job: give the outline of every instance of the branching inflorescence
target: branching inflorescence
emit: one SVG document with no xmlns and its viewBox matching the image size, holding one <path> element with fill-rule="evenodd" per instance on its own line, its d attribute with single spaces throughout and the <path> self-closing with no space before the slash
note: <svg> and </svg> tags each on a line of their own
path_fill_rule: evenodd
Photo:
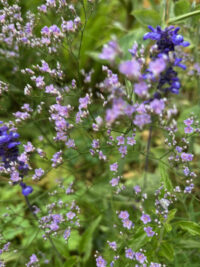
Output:
<svg viewBox="0 0 200 267">
<path fill-rule="evenodd" d="M 165 28 L 149 26 L 150 32 L 146 33 L 142 39 L 154 41 L 153 46 L 145 48 L 135 43 L 131 49 L 128 61 L 123 59 L 123 52 L 116 40 L 112 40 L 104 46 L 98 59 L 110 62 L 111 67 L 103 65 L 102 70 L 104 79 L 94 85 L 93 80 L 94 70 L 79 70 L 82 45 L 87 19 L 85 1 L 77 8 L 63 0 L 47 2 L 37 7 L 38 17 L 28 11 L 26 15 L 22 15 L 20 4 L 9 5 L 7 1 L 1 1 L 3 6 L 0 17 L 1 30 L 0 39 L 4 45 L 0 52 L 9 60 L 14 58 L 18 64 L 13 71 L 13 75 L 23 77 L 23 89 L 20 87 L 20 110 L 13 112 L 9 122 L 0 122 L 0 142 L 1 174 L 6 177 L 13 186 L 20 185 L 25 199 L 43 239 L 49 241 L 56 255 L 63 263 L 70 254 L 70 249 L 66 255 L 61 255 L 63 250 L 57 249 L 53 239 L 57 237 L 60 243 L 67 246 L 72 232 L 79 233 L 82 238 L 93 242 L 83 210 L 87 213 L 88 203 L 81 204 L 82 196 L 91 195 L 94 176 L 108 177 L 106 186 L 105 199 L 109 204 L 107 214 L 111 214 L 109 225 L 103 225 L 101 230 L 106 234 L 101 241 L 106 245 L 101 246 L 95 241 L 95 251 L 90 243 L 88 251 L 81 247 L 74 254 L 80 253 L 75 263 L 88 261 L 93 251 L 97 267 L 130 265 L 155 267 L 164 266 L 162 240 L 169 229 L 169 224 L 173 211 L 172 207 L 178 202 L 180 195 L 191 194 L 194 188 L 196 174 L 192 169 L 193 154 L 190 150 L 191 137 L 198 135 L 200 131 L 198 119 L 193 113 L 180 123 L 185 125 L 182 133 L 176 122 L 177 108 L 170 103 L 175 94 L 179 94 L 181 87 L 179 69 L 186 71 L 181 49 L 190 45 L 178 32 L 181 29 L 170 26 Z M 48 261 L 39 249 L 31 253 L 27 266 L 36 266 L 44 260 L 53 266 L 55 260 L 51 256 Z M 142 177 L 145 172 L 144 181 L 138 180 L 129 184 L 126 180 L 125 170 L 130 170 L 137 163 Z M 161 175 L 155 182 L 154 189 L 147 190 L 149 165 L 156 174 L 158 164 L 161 171 Z M 65 66 L 62 60 L 66 52 L 76 64 L 72 79 L 67 76 Z M 56 10 L 58 17 L 57 24 L 44 25 L 38 19 Z M 158 157 L 151 153 L 152 146 L 157 147 L 151 142 L 155 137 L 163 140 L 162 148 L 165 152 Z M 22 154 L 23 127 L 36 130 L 33 139 L 24 141 Z M 2 97 L 12 91 L 12 86 L 0 80 L 0 92 Z M 29 49 L 35 57 L 21 66 L 20 59 L 25 59 L 21 50 Z M 47 203 L 38 207 L 37 199 L 43 187 Z M 55 171 L 56 188 L 52 192 L 46 193 L 51 183 L 51 172 Z M 109 222 L 101 217 L 93 222 L 92 235 L 102 218 L 104 224 Z M 0 251 L 2 254 L 8 251 L 10 245 L 7 241 Z M 141 140 L 148 130 L 146 151 Z M 84 8 L 85 21 L 82 21 L 78 14 L 81 8 Z M 172 177 L 178 177 L 172 181 L 168 176 L 166 169 L 170 170 Z M 87 7 L 92 9 L 94 1 L 88 1 Z M 80 176 L 89 177 L 88 181 L 81 182 Z M 81 42 L 77 47 L 73 41 L 81 38 Z M 78 174 L 78 168 L 83 169 L 84 174 Z M 113 232 L 112 236 L 107 233 L 107 227 Z M 25 180 L 32 184 L 27 186 Z M 79 184 L 83 186 L 83 190 L 79 188 Z M 98 168 L 100 174 L 96 175 Z"/>
</svg>

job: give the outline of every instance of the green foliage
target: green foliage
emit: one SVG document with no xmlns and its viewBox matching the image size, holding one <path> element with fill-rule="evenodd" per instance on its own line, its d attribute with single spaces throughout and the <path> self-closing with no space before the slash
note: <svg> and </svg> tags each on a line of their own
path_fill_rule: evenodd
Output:
<svg viewBox="0 0 200 267">
<path fill-rule="evenodd" d="M 127 188 L 126 194 L 114 195 L 109 182 L 113 177 L 103 162 L 91 156 L 88 152 L 93 138 L 99 138 L 100 134 L 93 135 L 90 126 L 94 119 L 91 114 L 82 126 L 69 130 L 77 139 L 76 144 L 80 150 L 65 149 L 64 153 L 65 163 L 55 169 L 49 168 L 51 156 L 57 151 L 64 148 L 52 141 L 54 129 L 48 127 L 49 110 L 43 110 L 41 121 L 37 121 L 36 114 L 36 108 L 42 99 L 47 103 L 52 103 L 52 98 L 42 94 L 36 95 L 30 100 L 34 108 L 34 120 L 27 122 L 28 127 L 20 126 L 19 129 L 22 141 L 21 150 L 26 142 L 30 141 L 37 146 L 41 144 L 38 139 L 40 135 L 44 137 L 41 148 L 47 152 L 47 158 L 41 159 L 38 155 L 30 159 L 33 168 L 44 168 L 46 172 L 45 176 L 37 184 L 31 180 L 32 172 L 27 178 L 34 187 L 31 203 L 41 208 L 43 214 L 45 205 L 49 199 L 48 193 L 55 188 L 55 179 L 60 178 L 69 183 L 75 180 L 75 199 L 81 209 L 80 217 L 81 229 L 73 228 L 68 243 L 62 237 L 64 228 L 53 239 L 56 248 L 65 258 L 64 264 L 59 260 L 48 241 L 44 241 L 42 237 L 44 233 L 38 226 L 28 209 L 18 186 L 11 187 L 7 183 L 8 177 L 0 177 L 0 229 L 4 234 L 5 240 L 13 242 L 13 248 L 19 249 L 19 253 L 7 252 L 0 256 L 7 263 L 8 267 L 23 266 L 25 261 L 36 251 L 43 251 L 50 261 L 49 265 L 42 266 L 86 267 L 95 266 L 94 254 L 98 251 L 106 254 L 111 262 L 115 253 L 107 245 L 106 240 L 117 241 L 119 245 L 119 255 L 122 262 L 116 262 L 117 267 L 133 265 L 124 256 L 125 247 L 131 247 L 135 252 L 142 248 L 147 251 L 148 257 L 168 266 L 182 267 L 199 266 L 200 235 L 199 195 L 198 186 L 193 196 L 180 197 L 182 203 L 170 205 L 170 209 L 166 220 L 161 218 L 161 228 L 153 222 L 156 211 L 154 200 L 154 191 L 162 184 L 167 192 L 174 194 L 173 187 L 180 182 L 181 186 L 185 181 L 181 169 L 171 166 L 167 159 L 171 154 L 167 154 L 164 145 L 165 133 L 155 124 L 149 156 L 149 166 L 146 179 L 148 199 L 144 204 L 145 210 L 153 215 L 151 225 L 158 236 L 148 237 L 139 217 L 141 200 L 133 191 L 133 186 L 139 185 L 143 188 L 148 129 L 136 137 L 137 144 L 129 149 L 129 156 L 120 160 L 119 173 L 123 178 L 123 183 Z M 72 1 L 78 8 L 82 22 L 85 27 L 80 45 L 81 32 L 72 36 L 66 36 L 65 45 L 58 55 L 67 77 L 64 83 L 68 83 L 73 77 L 78 75 L 78 68 L 83 68 L 87 71 L 93 68 L 95 72 L 92 78 L 91 91 L 96 94 L 96 85 L 104 79 L 105 74 L 101 72 L 102 65 L 108 63 L 99 59 L 99 54 L 104 44 L 111 40 L 113 36 L 117 39 L 121 50 L 120 60 L 132 59 L 128 51 L 133 45 L 135 41 L 141 44 L 148 25 L 156 26 L 166 23 L 175 25 L 182 23 L 186 38 L 192 42 L 191 54 L 195 55 L 194 59 L 199 62 L 199 27 L 200 5 L 193 6 L 188 0 L 170 1 L 169 11 L 163 3 L 167 1 L 162 1 L 108 0 L 106 1 L 95 1 L 94 7 L 85 15 L 81 5 L 81 1 Z M 0 68 L 0 79 L 11 84 L 10 90 L 0 102 L 0 112 L 1 120 L 9 121 L 25 100 L 23 93 L 24 86 L 27 82 L 20 72 L 15 74 L 15 83 L 12 74 L 12 66 L 30 66 L 34 64 L 39 64 L 37 55 L 24 48 L 20 62 L 7 61 L 3 59 Z M 180 95 L 169 97 L 171 105 L 176 102 L 178 108 L 177 120 L 179 129 L 183 134 L 185 125 L 181 122 L 192 114 L 200 120 L 199 89 L 198 75 L 194 74 L 195 79 L 188 75 L 181 75 L 182 90 Z M 123 228 L 115 211 L 128 210 L 131 214 L 133 222 L 139 227 L 127 231 L 126 239 L 120 235 L 118 230 Z M 42 24 L 51 25 L 59 21 L 53 11 L 49 16 L 43 15 L 37 25 L 39 34 Z M 90 89 L 83 85 L 79 94 L 73 93 L 65 99 L 66 103 L 70 103 L 77 109 L 78 97 Z M 199 169 L 200 144 L 197 137 L 191 147 L 196 155 L 194 166 L 196 173 Z M 22 0 L 23 11 L 29 8 L 35 13 L 39 0 L 35 1 Z M 132 82 L 127 80 L 124 87 L 130 97 L 129 101 L 134 103 L 137 97 L 133 92 Z M 113 130 L 114 139 L 122 132 L 128 132 L 123 121 Z M 108 152 L 110 162 L 115 162 L 118 157 L 117 146 Z M 102 108 L 97 102 L 90 111 L 94 118 Z M 71 200 L 71 196 L 62 194 L 61 200 L 67 202 Z M 45 55 L 56 65 L 57 58 L 50 55 Z M 163 11 L 167 11 L 167 21 L 163 22 Z M 145 48 L 149 53 L 149 43 L 145 42 Z M 117 66 L 113 65 L 113 72 L 118 73 Z M 192 69 L 192 63 L 188 62 L 188 70 Z M 11 214 L 12 219 L 8 219 L 7 213 Z M 88 9 L 88 1 L 83 1 Z M 108 149 L 105 143 L 102 150 Z M 71 51 L 72 46 L 74 50 L 74 56 Z M 127 8 L 132 4 L 132 9 Z"/>
<path fill-rule="evenodd" d="M 163 182 L 164 186 L 164 188 L 168 190 L 170 192 L 172 192 L 173 188 L 173 186 L 168 174 L 166 167 L 166 165 L 164 165 L 164 164 L 160 162 L 159 164 L 160 168 L 161 182 Z"/>
<path fill-rule="evenodd" d="M 159 13 L 154 10 L 146 10 L 140 9 L 142 10 L 134 10 L 132 13 L 138 21 L 140 23 L 144 26 L 146 26 L 151 25 L 155 27 L 159 25 L 161 25 L 161 17 Z"/>
<path fill-rule="evenodd" d="M 174 225 L 176 225 L 182 229 L 186 231 L 190 234 L 196 236 L 196 235 L 200 235 L 200 225 L 194 222 L 190 221 L 181 221 L 179 222 L 178 222 Z"/>
<path fill-rule="evenodd" d="M 94 233 L 96 229 L 99 225 L 100 221 L 101 223 L 102 216 L 99 216 L 97 219 L 92 222 L 92 223 L 85 232 L 82 236 L 79 246 L 80 246 L 80 253 L 82 253 L 84 254 L 83 258 L 83 262 L 86 262 L 89 258 L 91 256 L 92 246 L 94 235 Z"/>
<path fill-rule="evenodd" d="M 178 16 L 189 12 L 190 10 L 190 2 L 187 0 L 180 0 L 176 2 L 174 8 L 174 12 L 176 16 Z"/>
</svg>

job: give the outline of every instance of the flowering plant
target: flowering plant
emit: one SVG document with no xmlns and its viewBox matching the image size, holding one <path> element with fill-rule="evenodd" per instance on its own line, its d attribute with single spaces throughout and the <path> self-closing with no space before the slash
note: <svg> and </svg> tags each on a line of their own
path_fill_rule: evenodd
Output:
<svg viewBox="0 0 200 267">
<path fill-rule="evenodd" d="M 198 7 L 182 0 L 170 5 L 167 0 L 160 3 L 152 0 L 150 10 L 148 1 L 138 2 L 135 7 L 131 0 L 106 3 L 99 1 L 76 1 L 54 0 L 38 1 L 31 6 L 25 1 L 12 1 L 2 0 L 0 14 L 0 54 L 4 59 L 0 84 L 1 101 L 0 144 L 1 201 L 0 214 L 0 266 L 145 266 L 155 267 L 192 265 L 199 262 L 199 242 L 200 226 L 198 222 L 198 197 L 199 110 L 197 89 L 199 85 L 198 42 L 194 36 L 194 31 L 200 30 L 197 21 L 199 12 Z M 110 28 L 106 29 L 115 10 L 121 15 Z M 188 22 L 195 28 L 187 33 Z M 158 7 L 162 9 L 163 21 L 157 11 Z M 180 27 L 170 25 L 175 24 L 182 23 Z"/>
</svg>

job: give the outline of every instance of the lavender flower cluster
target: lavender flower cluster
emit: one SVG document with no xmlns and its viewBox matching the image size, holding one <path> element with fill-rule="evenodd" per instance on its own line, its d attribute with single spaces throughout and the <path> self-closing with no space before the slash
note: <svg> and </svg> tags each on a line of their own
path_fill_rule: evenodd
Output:
<svg viewBox="0 0 200 267">
<path fill-rule="evenodd" d="M 36 16 L 29 11 L 24 15 L 18 2 L 12 5 L 7 1 L 1 1 L 2 8 L 0 12 L 0 40 L 4 45 L 0 52 L 7 59 L 20 59 L 22 49 L 30 49 L 37 57 L 37 61 L 27 61 L 27 66 L 21 68 L 20 64 L 13 69 L 13 75 L 23 75 L 25 82 L 22 92 L 24 101 L 19 110 L 13 112 L 10 121 L 4 120 L 0 126 L 0 173 L 14 187 L 21 186 L 25 204 L 34 218 L 43 240 L 50 243 L 54 252 L 64 264 L 68 257 L 57 250 L 54 239 L 61 237 L 67 247 L 73 231 L 79 229 L 81 235 L 83 230 L 88 234 L 87 227 L 84 223 L 84 214 L 77 200 L 79 192 L 75 192 L 80 182 L 76 176 L 76 169 L 88 161 L 104 167 L 108 179 L 109 191 L 112 196 L 112 206 L 115 199 L 122 199 L 131 192 L 131 196 L 128 200 L 133 208 L 124 201 L 122 205 L 114 205 L 112 212 L 113 220 L 109 226 L 115 234 L 105 240 L 105 248 L 96 245 L 93 257 L 97 267 L 113 266 L 117 264 L 131 266 L 155 267 L 166 266 L 163 258 L 156 255 L 162 245 L 163 233 L 170 216 L 172 209 L 179 200 L 179 196 L 192 194 L 197 174 L 193 169 L 195 156 L 190 149 L 191 136 L 199 136 L 200 130 L 199 122 L 195 114 L 191 114 L 180 123 L 184 129 L 182 133 L 176 119 L 178 112 L 177 107 L 170 102 L 175 96 L 168 93 L 179 94 L 181 85 L 178 67 L 186 71 L 186 56 L 181 49 L 190 45 L 177 31 L 181 30 L 172 26 L 162 29 L 159 25 L 155 29 L 149 25 L 150 32 L 144 34 L 144 40 L 151 39 L 153 43 L 147 57 L 145 48 L 135 43 L 130 50 L 130 59 L 123 61 L 123 53 L 117 41 L 113 40 L 104 46 L 99 58 L 112 64 L 102 66 L 103 80 L 93 85 L 93 69 L 87 70 L 77 68 L 78 74 L 69 81 L 60 57 L 65 48 L 76 60 L 80 60 L 82 43 L 72 51 L 72 45 L 78 33 L 83 37 L 87 21 L 86 2 L 90 9 L 94 1 L 83 1 L 82 8 L 86 19 L 81 19 L 78 8 L 64 0 L 46 0 L 45 4 L 39 5 Z M 146 181 L 150 160 L 158 162 L 163 170 L 166 166 L 174 175 L 180 178 L 172 182 L 170 178 L 160 178 L 153 193 L 146 191 Z M 40 189 L 51 184 L 49 173 L 55 171 L 56 188 L 48 193 L 48 202 L 41 207 L 31 204 L 30 199 L 37 198 Z M 136 184 L 126 182 L 125 169 L 131 167 L 131 162 L 137 162 L 144 173 L 144 186 L 139 180 Z M 165 132 L 163 146 L 166 151 L 160 158 L 149 157 L 153 139 L 156 128 L 159 134 Z M 40 263 L 53 264 L 52 259 L 45 256 L 39 250 L 28 256 L 26 266 L 39 266 Z M 39 131 L 33 139 L 23 141 L 23 128 L 32 125 Z M 43 18 L 55 10 L 59 18 L 57 24 L 43 25 Z M 10 84 L 0 81 L 0 92 L 2 97 L 12 91 Z M 12 249 L 10 242 L 4 242 L 0 255 Z M 147 148 L 142 147 L 140 141 L 146 132 L 150 132 L 147 138 Z M 71 172 L 74 178 L 69 184 L 67 178 L 62 178 L 61 167 L 65 170 L 65 177 Z M 149 246 L 156 244 L 155 252 L 149 253 Z M 199 67 L 195 65 L 196 71 L 199 72 Z M 77 165 L 73 164 L 75 160 L 79 161 Z M 101 174 L 105 171 L 100 166 Z M 116 73 L 111 69 L 114 65 Z M 123 164 L 128 161 L 123 170 Z M 35 163 L 34 158 L 40 159 Z M 103 231 L 108 227 L 102 226 Z M 151 208 L 148 203 L 153 203 Z M 30 185 L 26 185 L 26 179 Z M 90 192 L 88 186 L 86 192 Z"/>
</svg>

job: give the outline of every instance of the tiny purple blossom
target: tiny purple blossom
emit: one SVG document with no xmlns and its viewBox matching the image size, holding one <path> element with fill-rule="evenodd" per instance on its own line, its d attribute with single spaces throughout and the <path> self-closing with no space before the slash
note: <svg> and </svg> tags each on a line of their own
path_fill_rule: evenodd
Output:
<svg viewBox="0 0 200 267">
<path fill-rule="evenodd" d="M 178 146 L 176 146 L 176 151 L 179 153 L 181 153 L 183 149 L 182 147 Z"/>
<path fill-rule="evenodd" d="M 129 213 L 126 211 L 121 211 L 118 216 L 119 218 L 125 220 L 123 219 L 128 219 L 129 217 Z"/>
<path fill-rule="evenodd" d="M 181 158 L 183 162 L 186 162 L 194 160 L 193 159 L 193 155 L 192 154 L 183 152 L 181 155 Z"/>
<path fill-rule="evenodd" d="M 185 167 L 183 171 L 186 177 L 187 176 L 188 176 L 190 172 L 189 168 L 187 167 Z"/>
<path fill-rule="evenodd" d="M 118 150 L 121 154 L 121 157 L 124 158 L 127 153 L 127 146 L 120 146 Z"/>
<path fill-rule="evenodd" d="M 118 141 L 117 145 L 123 145 L 125 140 L 124 136 L 117 136 L 116 139 Z"/>
<path fill-rule="evenodd" d="M 13 182 L 17 182 L 21 180 L 20 175 L 19 177 L 19 172 L 17 171 L 13 171 L 11 174 L 11 181 Z"/>
<path fill-rule="evenodd" d="M 111 249 L 112 248 L 115 252 L 117 249 L 117 245 L 115 241 L 112 242 L 108 241 L 108 243 Z"/>
<path fill-rule="evenodd" d="M 96 266 L 99 267 L 106 267 L 107 262 L 104 260 L 102 256 L 100 256 L 96 258 Z"/>
<path fill-rule="evenodd" d="M 132 122 L 141 129 L 142 129 L 145 124 L 147 124 L 151 123 L 151 118 L 149 114 L 137 114 L 135 117 L 134 121 Z"/>
<path fill-rule="evenodd" d="M 136 141 L 134 137 L 127 137 L 127 143 L 128 145 L 132 146 L 137 143 L 136 142 Z"/>
<path fill-rule="evenodd" d="M 117 42 L 113 41 L 108 42 L 110 43 L 104 45 L 103 48 L 103 49 L 100 55 L 99 56 L 100 60 L 101 59 L 107 60 L 113 62 L 111 61 L 115 61 L 114 60 L 117 55 L 119 51 L 119 48 Z"/>
<path fill-rule="evenodd" d="M 133 221 L 131 221 L 128 219 L 124 219 L 123 221 L 122 219 L 123 227 L 128 229 L 130 230 L 133 226 L 134 226 L 132 222 Z"/>
<path fill-rule="evenodd" d="M 148 91 L 148 87 L 146 83 L 143 81 L 142 81 L 138 83 L 135 83 L 134 87 L 134 91 L 138 96 L 143 97 L 141 96 L 146 96 Z"/>
<path fill-rule="evenodd" d="M 187 126 L 191 126 L 192 123 L 193 125 L 193 119 L 191 118 L 187 118 L 189 119 L 184 120 L 184 124 Z"/>
<path fill-rule="evenodd" d="M 135 59 L 131 59 L 133 60 L 126 61 L 120 64 L 119 67 L 119 71 L 123 74 L 130 78 L 135 77 L 133 78 L 138 78 L 140 76 L 141 72 L 140 73 L 141 69 L 141 66 L 137 60 Z"/>
<path fill-rule="evenodd" d="M 141 192 L 141 189 L 139 185 L 136 185 L 134 188 L 135 193 L 137 194 Z"/>
<path fill-rule="evenodd" d="M 133 251 L 131 248 L 129 248 L 125 250 L 125 257 L 133 260 L 134 258 L 135 253 Z"/>
<path fill-rule="evenodd" d="M 68 219 L 72 220 L 76 215 L 74 212 L 70 211 L 66 214 L 66 215 Z"/>
<path fill-rule="evenodd" d="M 137 252 L 136 254 L 135 252 L 135 257 L 138 262 L 142 264 L 146 261 L 146 257 L 143 253 L 139 252 Z"/>
<path fill-rule="evenodd" d="M 151 223 L 151 219 L 149 215 L 147 214 L 142 214 L 141 218 L 140 218 L 143 222 L 145 224 L 149 223 L 150 221 Z"/>
<path fill-rule="evenodd" d="M 154 99 L 150 104 L 150 106 L 154 113 L 155 112 L 157 114 L 159 114 L 164 110 L 165 106 L 165 104 L 163 100 Z"/>
<path fill-rule="evenodd" d="M 152 231 L 152 227 L 148 226 L 146 227 L 144 227 L 144 231 L 146 232 L 148 237 L 152 237 L 155 233 L 156 232 Z"/>
<path fill-rule="evenodd" d="M 193 129 L 194 130 L 191 126 L 188 126 L 184 128 L 184 132 L 187 134 L 193 133 Z"/>
<path fill-rule="evenodd" d="M 35 254 L 31 254 L 33 255 L 31 256 L 29 261 L 26 265 L 27 267 L 32 266 L 33 266 L 33 264 L 38 262 L 39 261 L 36 255 Z"/>
<path fill-rule="evenodd" d="M 166 63 L 164 59 L 162 58 L 158 58 L 154 61 L 151 61 L 149 65 L 149 71 L 150 71 L 156 76 L 157 76 L 162 72 L 164 71 L 166 67 Z"/>
<path fill-rule="evenodd" d="M 110 184 L 114 187 L 118 185 L 119 183 L 119 178 L 114 178 L 110 180 Z"/>
<path fill-rule="evenodd" d="M 65 231 L 63 236 L 65 240 L 65 241 L 69 241 L 68 240 L 71 234 L 71 229 L 68 227 Z"/>
<path fill-rule="evenodd" d="M 117 162 L 110 165 L 110 170 L 114 172 L 117 172 L 118 168 L 118 163 Z"/>
</svg>

